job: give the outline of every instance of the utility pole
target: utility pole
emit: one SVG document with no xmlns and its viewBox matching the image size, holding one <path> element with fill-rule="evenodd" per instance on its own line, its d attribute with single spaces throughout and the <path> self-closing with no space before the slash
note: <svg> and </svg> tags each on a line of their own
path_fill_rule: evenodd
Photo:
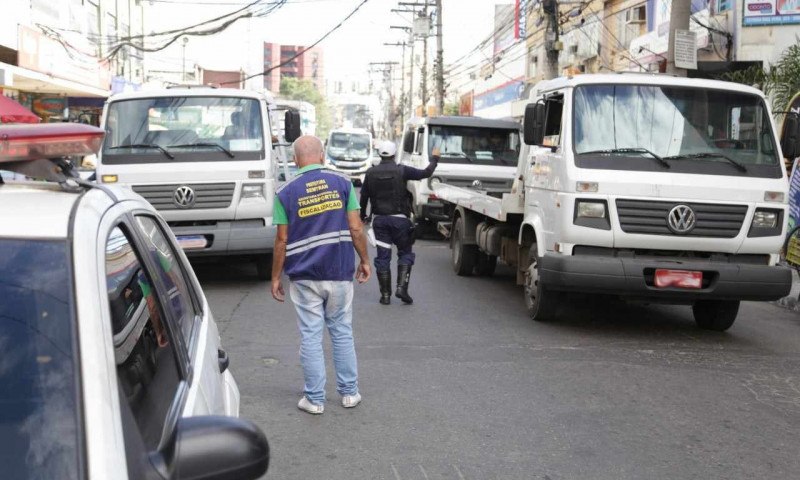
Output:
<svg viewBox="0 0 800 480">
<path fill-rule="evenodd" d="M 545 45 L 546 55 L 543 74 L 546 79 L 551 79 L 559 76 L 558 59 L 561 48 L 561 44 L 559 40 L 559 6 L 557 0 L 543 0 L 542 5 L 543 12 L 547 18 L 547 27 L 545 31 Z"/>
<path fill-rule="evenodd" d="M 428 35 L 427 33 L 423 35 L 423 63 L 421 69 L 422 82 L 421 87 L 422 117 L 427 117 L 427 105 L 429 96 L 428 92 L 427 77 L 428 51 Z M 420 17 L 428 18 L 428 4 L 425 3 Z"/>
<path fill-rule="evenodd" d="M 667 58 L 666 73 L 681 76 L 686 76 L 686 70 L 681 68 L 676 68 L 674 63 L 676 30 L 689 30 L 691 11 L 691 0 L 672 0 L 671 5 Z"/>
<path fill-rule="evenodd" d="M 436 39 L 437 43 L 436 70 L 436 107 L 438 115 L 444 115 L 444 89 L 443 66 L 443 51 L 442 20 L 442 0 L 436 0 Z"/>
<path fill-rule="evenodd" d="M 394 127 L 394 115 L 392 111 L 394 103 L 393 86 L 393 79 L 394 67 L 399 63 L 395 62 L 370 62 L 370 67 L 381 66 L 382 68 L 370 71 L 373 72 L 377 72 L 382 74 L 385 88 L 388 93 L 387 100 L 388 108 L 385 109 L 385 116 L 383 128 L 385 132 L 393 131 Z"/>
<path fill-rule="evenodd" d="M 189 40 L 185 35 L 182 39 L 183 54 L 182 55 L 182 81 L 184 84 L 187 82 L 186 71 L 186 47 Z"/>
<path fill-rule="evenodd" d="M 428 31 L 424 32 L 414 32 L 412 29 L 411 45 L 412 49 L 411 56 L 411 69 L 412 75 L 409 99 L 410 107 L 413 116 L 413 82 L 414 56 L 413 52 L 414 48 L 414 44 L 417 36 L 421 36 L 423 43 L 423 62 L 421 66 L 421 90 L 422 116 L 427 116 L 427 103 L 429 96 L 427 81 L 428 43 L 427 45 L 427 39 L 430 34 L 430 27 L 428 23 Z M 405 13 L 411 13 L 415 14 L 416 18 L 426 18 L 429 23 L 428 8 L 436 6 L 436 0 L 420 0 L 422 1 L 408 2 L 401 1 L 397 4 L 404 8 L 398 9 L 393 9 L 392 12 Z"/>
<path fill-rule="evenodd" d="M 405 69 L 406 61 L 405 63 L 406 46 L 408 45 L 406 42 L 398 43 L 384 43 L 385 46 L 402 46 L 402 51 L 401 74 L 400 79 L 401 93 L 399 105 L 400 111 L 400 122 L 401 130 L 405 123 L 405 104 L 406 100 L 405 79 Z M 389 28 L 395 28 L 394 26 Z M 404 26 L 399 28 L 405 28 Z"/>
</svg>

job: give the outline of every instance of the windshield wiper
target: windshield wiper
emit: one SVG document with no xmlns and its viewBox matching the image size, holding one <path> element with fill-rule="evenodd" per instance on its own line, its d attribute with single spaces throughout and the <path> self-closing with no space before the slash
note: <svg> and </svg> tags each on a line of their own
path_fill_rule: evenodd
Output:
<svg viewBox="0 0 800 480">
<path fill-rule="evenodd" d="M 157 149 L 170 159 L 174 159 L 176 157 L 165 148 L 160 145 L 156 144 L 127 144 L 125 145 L 121 145 L 117 146 L 109 147 L 109 150 L 127 148 L 146 148 Z"/>
<path fill-rule="evenodd" d="M 641 153 L 648 154 L 666 168 L 671 168 L 671 165 L 663 158 L 648 149 L 639 147 L 634 147 L 630 148 L 620 148 L 596 150 L 578 153 L 579 155 L 596 154 L 614 154 L 637 153 Z"/>
<path fill-rule="evenodd" d="M 735 166 L 738 170 L 744 173 L 748 171 L 744 165 L 724 154 L 716 152 L 699 152 L 701 153 L 686 154 L 676 155 L 665 157 L 669 159 L 692 158 L 723 158 L 731 164 Z"/>
<path fill-rule="evenodd" d="M 473 162 L 471 158 L 466 154 L 462 152 L 440 152 L 440 157 L 448 156 L 451 157 L 459 157 L 464 158 L 470 161 L 471 162 Z"/>
<path fill-rule="evenodd" d="M 232 152 L 223 146 L 217 143 L 209 142 L 200 142 L 198 143 L 186 144 L 174 145 L 170 145 L 170 147 L 175 148 L 203 147 L 208 147 L 217 148 L 221 150 L 230 158 L 234 158 L 236 156 Z"/>
</svg>

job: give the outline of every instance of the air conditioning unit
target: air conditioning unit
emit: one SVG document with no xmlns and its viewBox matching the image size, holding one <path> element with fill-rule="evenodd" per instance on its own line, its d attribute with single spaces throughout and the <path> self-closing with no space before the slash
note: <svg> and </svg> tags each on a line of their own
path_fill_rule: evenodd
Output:
<svg viewBox="0 0 800 480">
<path fill-rule="evenodd" d="M 625 15 L 625 24 L 642 24 L 646 23 L 646 8 L 643 4 L 626 10 Z"/>
</svg>

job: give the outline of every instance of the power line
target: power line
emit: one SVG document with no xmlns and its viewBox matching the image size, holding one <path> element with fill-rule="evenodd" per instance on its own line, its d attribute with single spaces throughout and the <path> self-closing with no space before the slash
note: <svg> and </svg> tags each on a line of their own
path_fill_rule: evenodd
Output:
<svg viewBox="0 0 800 480">
<path fill-rule="evenodd" d="M 327 32 L 321 37 L 309 46 L 302 49 L 294 55 L 281 63 L 258 73 L 246 77 L 240 81 L 230 82 L 223 82 L 222 85 L 231 84 L 238 84 L 257 77 L 266 75 L 273 71 L 290 63 L 308 51 L 316 46 L 337 30 L 348 20 L 360 10 L 369 0 L 362 0 L 362 2 L 336 25 Z"/>
</svg>

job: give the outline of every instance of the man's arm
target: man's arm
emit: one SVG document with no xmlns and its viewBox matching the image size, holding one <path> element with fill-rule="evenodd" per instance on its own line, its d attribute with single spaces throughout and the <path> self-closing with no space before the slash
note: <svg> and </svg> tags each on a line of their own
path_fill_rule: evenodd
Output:
<svg viewBox="0 0 800 480">
<path fill-rule="evenodd" d="M 283 302 L 285 298 L 285 294 L 282 285 L 281 277 L 284 268 L 288 235 L 288 224 L 277 225 L 277 232 L 274 244 L 273 253 L 272 278 L 272 295 L 278 301 Z"/>
<path fill-rule="evenodd" d="M 357 274 L 357 279 L 359 283 L 364 283 L 370 278 L 370 268 L 366 236 L 363 229 L 363 223 L 357 210 L 352 210 L 348 212 L 348 223 L 354 247 L 360 258 L 360 262 Z"/>
<path fill-rule="evenodd" d="M 367 217 L 367 208 L 369 201 L 369 195 L 368 177 L 365 176 L 364 180 L 361 187 L 360 194 L 360 218 L 364 221 Z"/>
<path fill-rule="evenodd" d="M 403 180 L 421 180 L 432 176 L 438 164 L 440 157 L 436 152 L 431 157 L 431 161 L 425 169 L 419 169 L 406 165 L 402 165 L 403 171 Z"/>
</svg>

